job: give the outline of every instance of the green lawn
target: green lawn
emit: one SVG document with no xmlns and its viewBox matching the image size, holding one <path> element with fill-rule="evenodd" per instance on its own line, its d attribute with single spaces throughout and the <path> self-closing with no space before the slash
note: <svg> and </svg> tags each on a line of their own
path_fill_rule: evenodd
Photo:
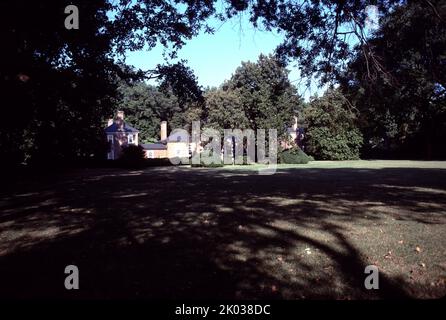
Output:
<svg viewBox="0 0 446 320">
<path fill-rule="evenodd" d="M 292 169 L 315 168 L 325 169 L 336 168 L 358 168 L 371 169 L 394 168 L 429 168 L 446 169 L 446 161 L 422 161 L 400 160 L 353 160 L 349 161 L 312 161 L 306 164 L 277 164 L 277 170 L 286 169 Z M 222 169 L 231 170 L 257 170 L 266 168 L 269 166 L 257 164 L 251 165 L 228 165 L 220 168 Z"/>
<path fill-rule="evenodd" d="M 50 176 L 32 177 L 13 183 L 0 195 L 0 297 L 161 298 L 277 298 L 281 299 L 326 298 L 345 299 L 368 298 L 417 297 L 423 298 L 440 297 L 446 295 L 446 162 L 388 161 L 359 161 L 329 162 L 315 161 L 305 165 L 279 165 L 275 175 L 259 175 L 256 171 L 260 166 L 228 166 L 221 168 L 158 167 L 141 170 L 87 169 Z M 70 263 L 79 266 L 81 291 L 67 291 L 63 289 L 64 267 Z M 380 273 L 380 289 L 371 291 L 364 289 L 364 267 L 371 264 L 378 266 Z"/>
</svg>

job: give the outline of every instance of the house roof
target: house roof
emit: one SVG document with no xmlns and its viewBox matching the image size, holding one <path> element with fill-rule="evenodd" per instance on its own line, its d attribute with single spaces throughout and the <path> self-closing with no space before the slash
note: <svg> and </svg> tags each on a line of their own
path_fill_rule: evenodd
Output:
<svg viewBox="0 0 446 320">
<path fill-rule="evenodd" d="M 108 126 L 105 130 L 106 133 L 123 132 L 128 132 L 126 133 L 135 132 L 133 133 L 139 132 L 138 130 L 124 123 L 124 127 L 120 128 L 117 123 L 113 123 L 112 125 Z"/>
<path fill-rule="evenodd" d="M 167 150 L 167 145 L 160 142 L 156 142 L 156 143 L 145 144 L 141 144 L 144 150 Z"/>
</svg>

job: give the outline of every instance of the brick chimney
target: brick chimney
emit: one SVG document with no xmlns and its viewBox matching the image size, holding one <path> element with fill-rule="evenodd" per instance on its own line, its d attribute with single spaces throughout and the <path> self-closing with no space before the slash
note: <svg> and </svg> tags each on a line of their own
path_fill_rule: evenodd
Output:
<svg viewBox="0 0 446 320">
<path fill-rule="evenodd" d="M 116 119 L 116 123 L 119 129 L 122 129 L 124 126 L 124 112 L 122 111 L 117 111 Z"/>
<path fill-rule="evenodd" d="M 161 129 L 160 136 L 161 140 L 163 140 L 167 139 L 167 121 L 161 121 Z"/>
</svg>

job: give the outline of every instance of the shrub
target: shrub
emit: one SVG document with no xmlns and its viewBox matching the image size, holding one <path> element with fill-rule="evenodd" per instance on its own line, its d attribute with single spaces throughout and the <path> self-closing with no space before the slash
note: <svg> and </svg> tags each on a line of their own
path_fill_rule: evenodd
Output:
<svg viewBox="0 0 446 320">
<path fill-rule="evenodd" d="M 317 98 L 311 101 L 308 107 L 304 108 L 304 115 L 308 128 L 306 131 L 306 151 L 313 155 L 317 160 L 354 160 L 359 159 L 359 152 L 363 142 L 363 137 L 357 125 L 356 115 L 353 108 L 344 97 L 340 91 L 334 90 L 330 90 L 325 93 L 323 97 Z"/>
<path fill-rule="evenodd" d="M 295 147 L 293 148 L 282 151 L 279 155 L 279 161 L 280 163 L 291 164 L 305 164 L 309 162 L 310 161 L 315 160 L 310 156 L 309 156 L 299 148 Z"/>
<path fill-rule="evenodd" d="M 350 131 L 334 135 L 323 128 L 312 128 L 307 135 L 309 141 L 308 150 L 318 158 L 316 159 L 325 160 L 359 160 L 359 153 L 363 140 L 361 133 L 356 129 L 352 129 Z"/>
<path fill-rule="evenodd" d="M 219 167 L 223 167 L 223 164 L 221 163 L 214 163 L 206 164 L 202 161 L 201 160 L 200 164 L 191 164 L 191 167 L 205 167 L 212 168 Z"/>
</svg>

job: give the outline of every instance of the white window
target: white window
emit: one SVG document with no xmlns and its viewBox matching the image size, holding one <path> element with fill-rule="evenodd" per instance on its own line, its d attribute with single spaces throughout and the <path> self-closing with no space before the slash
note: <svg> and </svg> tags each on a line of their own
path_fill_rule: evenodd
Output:
<svg viewBox="0 0 446 320">
<path fill-rule="evenodd" d="M 132 135 L 128 135 L 128 144 L 133 144 L 134 142 L 134 135 L 130 134 Z"/>
</svg>

